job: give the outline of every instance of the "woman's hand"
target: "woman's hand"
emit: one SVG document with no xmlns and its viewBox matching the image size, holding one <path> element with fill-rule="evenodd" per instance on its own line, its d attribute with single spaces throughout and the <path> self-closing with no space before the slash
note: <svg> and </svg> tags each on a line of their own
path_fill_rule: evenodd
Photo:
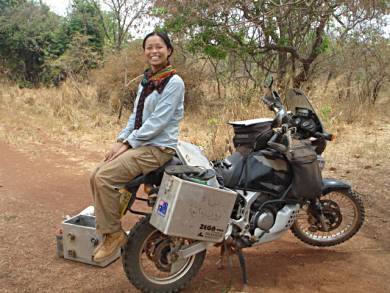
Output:
<svg viewBox="0 0 390 293">
<path fill-rule="evenodd" d="M 127 150 L 130 147 L 126 144 L 124 144 L 120 142 L 118 142 L 114 144 L 107 153 L 105 157 L 104 161 L 108 162 L 111 161 Z"/>
</svg>

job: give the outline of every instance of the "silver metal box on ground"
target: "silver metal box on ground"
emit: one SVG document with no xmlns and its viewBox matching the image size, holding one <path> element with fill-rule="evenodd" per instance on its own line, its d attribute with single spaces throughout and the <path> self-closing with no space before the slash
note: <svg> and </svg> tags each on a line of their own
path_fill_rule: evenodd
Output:
<svg viewBox="0 0 390 293">
<path fill-rule="evenodd" d="M 87 215 L 79 214 L 62 222 L 63 236 L 63 254 L 65 259 L 77 261 L 97 266 L 104 267 L 111 263 L 120 257 L 120 248 L 114 256 L 103 262 L 99 263 L 92 261 L 92 253 L 96 246 L 102 241 L 102 237 L 96 234 L 95 223 L 95 217 L 91 215 Z"/>
<path fill-rule="evenodd" d="M 236 198 L 236 193 L 231 191 L 216 188 L 188 181 L 183 180 L 175 176 L 172 176 L 165 173 L 160 188 L 157 201 L 154 207 L 150 221 L 152 225 L 162 232 L 167 235 L 206 241 L 213 242 L 220 242 L 223 238 L 229 222 L 230 217 Z"/>
</svg>

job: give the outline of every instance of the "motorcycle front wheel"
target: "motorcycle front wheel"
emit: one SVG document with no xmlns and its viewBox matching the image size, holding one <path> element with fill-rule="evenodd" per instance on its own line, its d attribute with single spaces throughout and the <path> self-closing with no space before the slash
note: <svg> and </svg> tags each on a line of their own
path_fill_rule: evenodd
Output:
<svg viewBox="0 0 390 293">
<path fill-rule="evenodd" d="M 337 190 L 321 196 L 320 201 L 322 208 L 324 218 L 327 228 L 322 227 L 325 226 L 313 216 L 308 205 L 302 207 L 296 220 L 291 228 L 292 233 L 300 240 L 310 245 L 323 247 L 334 246 L 344 242 L 349 239 L 357 233 L 363 224 L 365 214 L 363 202 L 360 196 L 351 190 Z"/>
<path fill-rule="evenodd" d="M 132 229 L 128 237 L 128 239 L 123 249 L 122 260 L 125 273 L 130 282 L 137 288 L 143 292 L 155 293 L 170 292 L 178 292 L 186 287 L 197 273 L 202 265 L 206 254 L 206 250 L 185 259 L 180 259 L 176 257 L 174 251 L 183 246 L 190 244 L 191 240 L 182 239 L 165 235 L 149 224 L 150 217 L 145 217 L 138 222 Z"/>
</svg>

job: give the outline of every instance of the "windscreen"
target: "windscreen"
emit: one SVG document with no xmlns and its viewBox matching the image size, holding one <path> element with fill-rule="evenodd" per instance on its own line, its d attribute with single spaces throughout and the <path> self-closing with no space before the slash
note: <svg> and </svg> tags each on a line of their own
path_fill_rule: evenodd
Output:
<svg viewBox="0 0 390 293">
<path fill-rule="evenodd" d="M 320 132 L 323 132 L 324 128 L 319 116 L 316 113 L 314 109 L 309 100 L 301 90 L 297 89 L 289 89 L 287 92 L 284 105 L 285 104 L 287 111 L 291 111 L 295 116 L 299 111 L 298 115 L 302 115 L 305 116 L 305 109 L 310 110 L 315 116 L 316 123 L 318 123 L 320 127 Z"/>
<path fill-rule="evenodd" d="M 295 89 L 289 89 L 287 92 L 285 100 L 285 105 L 287 109 L 287 111 L 290 111 L 294 114 L 296 114 L 297 108 L 304 108 L 310 110 L 315 114 L 316 114 L 313 107 L 312 106 L 308 99 L 301 90 Z"/>
</svg>

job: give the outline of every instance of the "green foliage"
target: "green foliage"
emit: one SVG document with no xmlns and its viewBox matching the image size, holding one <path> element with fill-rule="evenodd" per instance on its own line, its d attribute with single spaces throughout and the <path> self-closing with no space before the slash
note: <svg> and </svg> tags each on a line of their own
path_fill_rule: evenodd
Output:
<svg viewBox="0 0 390 293">
<path fill-rule="evenodd" d="M 177 15 L 167 20 L 167 21 L 165 25 L 166 29 L 172 32 L 173 33 L 179 33 L 184 30 L 188 22 L 188 14 L 187 16 L 184 12 L 183 14 Z"/>
<path fill-rule="evenodd" d="M 76 78 L 74 79 L 82 80 L 86 78 L 90 70 L 97 67 L 101 61 L 101 55 L 94 50 L 90 45 L 90 36 L 83 35 L 78 33 L 75 33 L 67 50 L 64 54 L 57 59 L 55 59 L 45 65 L 45 73 L 42 80 L 46 83 L 54 83 L 56 86 L 61 81 L 69 77 Z"/>
<path fill-rule="evenodd" d="M 209 118 L 207 122 L 208 126 L 213 127 L 214 127 L 218 126 L 219 122 L 218 118 Z"/>
<path fill-rule="evenodd" d="M 153 7 L 151 10 L 151 14 L 158 17 L 159 16 L 161 16 L 167 13 L 167 9 L 164 7 Z"/>
<path fill-rule="evenodd" d="M 209 44 L 205 46 L 203 52 L 207 55 L 215 59 L 225 59 L 227 55 L 227 53 L 222 47 L 210 44 Z"/>
<path fill-rule="evenodd" d="M 329 53 L 331 49 L 331 38 L 327 35 L 326 34 L 323 38 L 322 42 L 319 48 L 320 48 L 320 53 Z"/>
<path fill-rule="evenodd" d="M 183 41 L 191 53 L 200 53 L 212 59 L 214 63 L 219 60 L 229 60 L 228 56 L 239 57 L 244 63 L 237 66 L 244 69 L 249 79 L 254 80 L 254 72 L 260 67 L 264 73 L 271 72 L 277 73 L 278 84 L 282 86 L 291 83 L 296 87 L 300 87 L 303 83 L 308 81 L 316 64 L 315 60 L 322 54 L 327 53 L 330 49 L 332 37 L 345 35 L 350 31 L 372 26 L 380 22 L 385 12 L 382 1 L 369 5 L 363 1 L 294 1 L 290 3 L 286 1 L 247 1 L 243 0 L 231 1 L 213 1 L 195 0 L 191 1 L 171 0 L 159 0 L 158 5 L 165 8 L 161 16 L 164 20 L 168 31 L 172 32 Z"/>
<path fill-rule="evenodd" d="M 104 45 L 104 30 L 101 23 L 100 18 L 100 13 L 98 8 L 89 0 L 73 0 L 71 7 L 71 13 L 68 15 L 66 28 L 68 36 L 72 39 L 75 34 L 80 34 L 88 36 L 88 41 L 87 45 L 93 50 L 102 54 Z"/>
<path fill-rule="evenodd" d="M 315 48 L 314 49 L 315 53 L 319 54 L 328 53 L 330 52 L 331 40 L 330 36 L 326 34 L 325 33 L 322 37 L 322 42 Z M 311 32 L 307 35 L 306 39 L 307 47 L 315 41 L 316 36 L 315 32 Z"/>
<path fill-rule="evenodd" d="M 0 13 L 6 9 L 6 8 L 10 8 L 14 7 L 19 6 L 26 3 L 28 1 L 24 0 L 0 0 Z"/>
<path fill-rule="evenodd" d="M 281 46 L 288 46 L 290 41 L 288 37 L 282 36 L 278 39 L 278 45 Z"/>
<path fill-rule="evenodd" d="M 71 12 L 66 19 L 52 13 L 46 5 L 42 5 L 36 1 L 8 0 L 1 0 L 0 5 L 0 62 L 8 68 L 10 78 L 16 81 L 22 86 L 32 86 L 41 83 L 49 84 L 53 83 L 57 84 L 71 73 L 72 76 L 79 75 L 81 79 L 85 77 L 88 70 L 97 66 L 102 58 L 104 46 L 104 34 L 99 19 L 99 10 L 88 0 L 73 0 Z"/>
<path fill-rule="evenodd" d="M 49 58 L 57 57 L 64 52 L 66 45 L 61 41 L 63 37 L 61 29 L 61 19 L 57 16 L 49 11 L 47 6 L 36 5 L 32 3 L 24 3 L 26 4 L 17 5 L 5 8 L 0 15 L 0 57 L 9 69 L 11 78 L 22 82 L 22 84 L 30 85 L 39 83 L 45 61 Z"/>
<path fill-rule="evenodd" d="M 330 106 L 326 105 L 324 105 L 320 110 L 321 115 L 324 121 L 327 122 L 329 121 L 331 112 L 332 112 L 332 108 Z"/>
<path fill-rule="evenodd" d="M 199 32 L 195 35 L 187 43 L 187 49 L 192 53 L 196 53 L 201 52 L 207 56 L 217 60 L 223 60 L 228 56 L 228 52 L 236 48 L 237 48 L 236 44 L 228 37 L 214 28 L 206 27 L 203 31 Z M 171 31 L 175 31 L 175 27 L 168 27 L 167 30 Z M 241 38 L 239 34 L 237 34 L 237 38 Z M 177 25 L 177 22 L 174 23 Z"/>
</svg>

